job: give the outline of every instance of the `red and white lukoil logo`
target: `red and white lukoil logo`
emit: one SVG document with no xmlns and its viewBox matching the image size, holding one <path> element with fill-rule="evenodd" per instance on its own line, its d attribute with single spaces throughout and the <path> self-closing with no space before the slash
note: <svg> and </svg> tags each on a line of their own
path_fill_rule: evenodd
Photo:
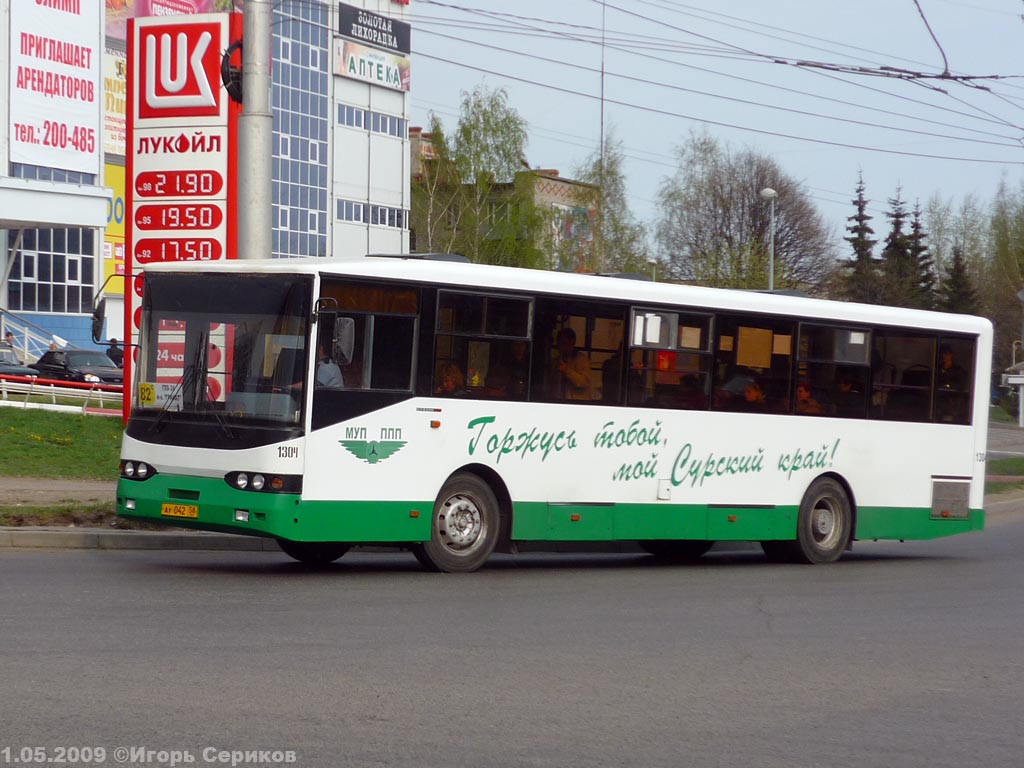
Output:
<svg viewBox="0 0 1024 768">
<path fill-rule="evenodd" d="M 222 46 L 220 23 L 183 23 L 140 27 L 137 54 L 139 62 L 138 116 L 142 119 L 156 118 L 216 116 L 220 114 L 222 94 L 219 77 Z"/>
</svg>

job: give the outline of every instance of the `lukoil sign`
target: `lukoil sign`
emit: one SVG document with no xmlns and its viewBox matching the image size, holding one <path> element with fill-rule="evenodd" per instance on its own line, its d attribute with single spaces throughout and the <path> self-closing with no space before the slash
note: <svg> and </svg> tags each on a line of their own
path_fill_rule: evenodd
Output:
<svg viewBox="0 0 1024 768">
<path fill-rule="evenodd" d="M 153 27 L 140 27 L 138 41 L 142 64 L 139 68 L 138 117 L 143 120 L 177 117 L 218 117 L 221 113 L 223 94 L 220 81 L 220 65 L 222 45 L 222 24 L 215 23 L 172 24 L 166 23 Z"/>
</svg>

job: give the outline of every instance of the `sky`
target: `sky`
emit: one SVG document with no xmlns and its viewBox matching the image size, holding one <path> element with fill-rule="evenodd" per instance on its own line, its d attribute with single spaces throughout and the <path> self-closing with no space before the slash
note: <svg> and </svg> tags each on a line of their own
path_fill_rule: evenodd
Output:
<svg viewBox="0 0 1024 768">
<path fill-rule="evenodd" d="M 426 126 L 433 112 L 450 128 L 455 126 L 462 93 L 482 84 L 507 90 L 510 103 L 528 123 L 527 159 L 533 167 L 556 168 L 567 177 L 599 148 L 603 113 L 604 134 L 622 141 L 630 208 L 640 220 L 652 226 L 658 217 L 658 188 L 676 166 L 674 151 L 693 131 L 704 131 L 735 149 L 749 148 L 774 158 L 786 174 L 800 181 L 841 246 L 858 178 L 862 172 L 876 232 L 884 231 L 887 202 L 899 190 L 910 207 L 936 194 L 959 203 L 967 194 L 989 202 L 1003 179 L 1015 187 L 1024 176 L 1024 0 L 602 0 L 413 0 L 412 124 Z M 1001 77 L 968 81 L 870 75 L 901 70 L 926 75 Z"/>
</svg>

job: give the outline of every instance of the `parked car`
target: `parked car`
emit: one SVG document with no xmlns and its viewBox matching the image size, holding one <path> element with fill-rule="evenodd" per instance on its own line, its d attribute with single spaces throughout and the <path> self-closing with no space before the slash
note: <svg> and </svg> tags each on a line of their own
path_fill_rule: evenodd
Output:
<svg viewBox="0 0 1024 768">
<path fill-rule="evenodd" d="M 31 377 L 37 377 L 40 372 L 21 364 L 14 350 L 5 344 L 0 343 L 0 375 L 22 376 Z"/>
<path fill-rule="evenodd" d="M 40 376 L 50 379 L 92 383 L 101 383 L 119 385 L 123 384 L 123 373 L 106 354 L 100 351 L 71 349 L 73 350 L 49 350 L 35 363 L 29 366 L 37 371 Z"/>
</svg>

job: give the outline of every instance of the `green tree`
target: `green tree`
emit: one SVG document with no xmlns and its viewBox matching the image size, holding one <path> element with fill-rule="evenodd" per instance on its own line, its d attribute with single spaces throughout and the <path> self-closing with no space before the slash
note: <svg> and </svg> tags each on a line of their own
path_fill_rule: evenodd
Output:
<svg viewBox="0 0 1024 768">
<path fill-rule="evenodd" d="M 460 178 L 440 119 L 432 113 L 429 119 L 430 131 L 421 135 L 429 150 L 414 159 L 414 171 L 411 188 L 410 229 L 415 239 L 414 250 L 421 253 L 440 252 L 451 252 L 455 250 L 455 236 L 458 230 L 453 226 L 458 214 L 460 193 Z"/>
<path fill-rule="evenodd" d="M 843 297 L 851 301 L 875 304 L 879 303 L 881 296 L 881 289 L 878 262 L 872 251 L 878 239 L 873 238 L 874 231 L 869 222 L 874 218 L 867 213 L 868 201 L 865 196 L 865 185 L 861 174 L 856 189 L 856 198 L 852 201 L 856 209 L 855 214 L 847 218 L 850 223 L 846 228 L 850 235 L 844 238 L 852 247 L 854 258 L 848 272 L 843 277 L 840 288 Z"/>
<path fill-rule="evenodd" d="M 921 215 L 918 206 L 912 215 L 908 214 L 905 203 L 901 196 L 901 191 L 898 187 L 895 197 L 889 199 L 889 209 L 885 214 L 889 222 L 890 229 L 885 241 L 882 253 L 882 280 L 881 303 L 892 306 L 916 308 L 929 308 L 932 304 L 931 286 L 934 280 L 930 273 L 930 261 L 925 243 L 926 236 L 921 225 Z"/>
<path fill-rule="evenodd" d="M 1021 338 L 1021 304 L 1016 294 L 1024 285 L 1024 194 L 1020 188 L 1014 190 L 1002 182 L 992 203 L 990 220 L 991 264 L 983 299 L 986 309 L 985 314 L 993 321 L 995 328 L 995 368 L 1005 368 L 1011 363 L 1011 343 Z"/>
<path fill-rule="evenodd" d="M 461 181 L 456 230 L 457 249 L 473 261 L 520 266 L 537 266 L 540 254 L 538 244 L 543 224 L 533 202 L 532 187 L 517 179 L 521 170 L 529 167 L 525 160 L 527 137 L 526 122 L 509 103 L 505 89 L 490 89 L 481 83 L 471 92 L 463 92 L 457 128 L 453 136 L 452 156 Z"/>
<path fill-rule="evenodd" d="M 593 271 L 647 272 L 649 251 L 646 228 L 636 220 L 628 205 L 623 167 L 624 159 L 622 142 L 610 137 L 605 142 L 604 153 L 597 151 L 573 172 L 575 179 L 591 186 L 582 189 L 576 200 L 594 212 L 592 262 L 588 267 Z"/>
<path fill-rule="evenodd" d="M 957 203 L 952 199 L 944 199 L 936 193 L 929 198 L 924 210 L 924 225 L 928 235 L 929 250 L 934 262 L 935 274 L 946 275 L 955 248 L 961 249 L 969 275 L 975 285 L 981 287 L 985 281 L 985 274 L 990 270 L 989 245 L 991 210 L 973 195 L 967 195 Z"/>
<path fill-rule="evenodd" d="M 955 246 L 937 294 L 936 308 L 945 312 L 969 314 L 979 314 L 981 308 L 979 299 L 972 280 L 969 273 L 967 261 L 961 248 Z"/>
<path fill-rule="evenodd" d="M 830 279 L 835 267 L 828 230 L 801 184 L 785 173 L 773 159 L 750 150 L 733 151 L 705 133 L 693 135 L 677 149 L 677 168 L 673 176 L 665 179 L 660 190 L 660 217 L 657 227 L 658 258 L 669 278 L 714 286 L 765 289 L 768 284 L 768 256 L 770 233 L 770 207 L 759 195 L 766 186 L 777 191 L 775 237 L 775 287 L 817 291 Z"/>
<path fill-rule="evenodd" d="M 527 136 L 525 121 L 509 103 L 507 91 L 479 85 L 471 92 L 463 92 L 456 130 L 448 135 L 435 115 L 431 119 L 431 159 L 425 161 L 413 184 L 411 220 L 415 228 L 417 251 L 442 250 L 463 254 L 475 262 L 532 267 L 543 265 L 541 244 L 547 220 L 534 203 L 530 174 L 522 174 Z"/>
<path fill-rule="evenodd" d="M 919 204 L 915 204 L 911 219 L 910 230 L 908 237 L 908 250 L 914 272 L 914 286 L 916 294 L 916 302 L 914 306 L 924 309 L 929 309 L 934 306 L 935 280 L 934 263 L 930 253 L 927 241 L 928 237 L 924 230 L 922 216 L 922 211 Z"/>
</svg>

